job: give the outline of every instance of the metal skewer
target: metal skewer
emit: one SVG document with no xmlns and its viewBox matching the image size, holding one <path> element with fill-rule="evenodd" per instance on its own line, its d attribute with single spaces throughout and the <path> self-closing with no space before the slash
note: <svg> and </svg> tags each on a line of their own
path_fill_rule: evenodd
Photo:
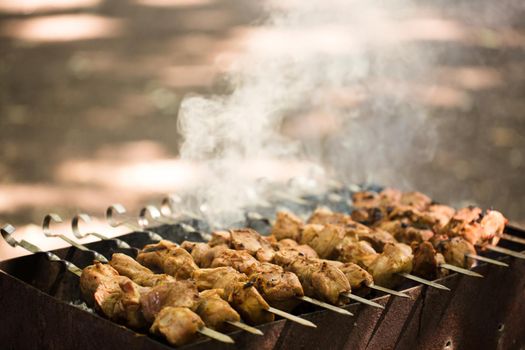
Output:
<svg viewBox="0 0 525 350">
<path fill-rule="evenodd" d="M 307 320 L 302 318 L 283 311 L 270 306 L 267 310 L 267 311 L 279 316 L 280 316 L 289 320 L 300 324 L 304 326 L 315 328 L 317 328 L 317 326 L 313 323 Z"/>
<path fill-rule="evenodd" d="M 447 287 L 441 284 L 435 282 L 429 281 L 420 277 L 411 274 L 405 273 L 398 273 L 398 275 L 411 280 L 424 284 L 428 286 L 444 290 L 449 291 L 451 290 Z"/>
<path fill-rule="evenodd" d="M 525 254 L 505 248 L 494 246 L 489 245 L 485 247 L 487 248 L 486 249 L 502 254 L 508 255 L 513 257 L 521 259 L 525 259 Z"/>
<path fill-rule="evenodd" d="M 82 251 L 89 252 L 93 254 L 96 259 L 107 264 L 108 260 L 103 255 L 95 251 L 90 249 L 60 233 L 53 233 L 50 229 L 50 225 L 51 221 L 59 223 L 63 222 L 62 218 L 58 214 L 54 213 L 48 213 L 44 218 L 42 226 L 43 232 L 46 237 L 57 237 L 61 239 L 69 244 Z"/>
<path fill-rule="evenodd" d="M 470 254 L 466 254 L 466 257 L 476 260 L 499 266 L 505 267 L 509 267 L 510 266 L 506 263 L 498 260 L 493 259 L 478 255 Z"/>
<path fill-rule="evenodd" d="M 208 337 L 224 343 L 227 343 L 234 344 L 235 342 L 231 337 L 227 335 L 214 330 L 205 326 L 204 326 L 196 331 Z"/>
<path fill-rule="evenodd" d="M 525 239 L 523 238 L 514 236 L 509 234 L 504 233 L 501 235 L 501 239 L 502 239 L 525 245 Z"/>
<path fill-rule="evenodd" d="M 475 277 L 483 278 L 484 276 L 476 272 L 449 264 L 445 263 L 438 265 L 441 267 L 458 273 L 470 276 Z"/>
<path fill-rule="evenodd" d="M 361 303 L 377 308 L 384 309 L 384 306 L 372 301 L 365 298 L 363 298 L 349 292 L 340 294 L 348 298 Z"/>
<path fill-rule="evenodd" d="M 134 223 L 134 219 L 131 218 L 125 215 L 127 211 L 123 205 L 117 203 L 112 205 L 107 208 L 106 213 L 106 218 L 110 226 L 115 227 L 121 226 L 125 226 L 132 230 L 137 231 L 143 232 L 147 233 L 150 239 L 157 242 L 162 240 L 163 238 L 155 232 L 147 230 Z M 118 221 L 115 214 L 118 214 L 121 219 Z"/>
<path fill-rule="evenodd" d="M 127 249 L 131 248 L 128 243 L 124 242 L 124 241 L 117 238 L 111 238 L 104 235 L 96 232 L 92 232 L 82 233 L 79 228 L 79 222 L 82 221 L 89 223 L 92 221 L 90 215 L 83 213 L 81 213 L 74 216 L 71 222 L 73 234 L 78 238 L 81 239 L 89 235 L 96 237 L 102 240 L 111 240 L 115 242 L 119 248 Z"/>
<path fill-rule="evenodd" d="M 59 262 L 63 263 L 69 271 L 80 277 L 82 273 L 82 270 L 72 263 L 68 261 L 62 259 L 53 253 L 44 251 L 38 247 L 24 240 L 18 241 L 12 236 L 16 229 L 10 224 L 6 224 L 0 229 L 2 236 L 7 243 L 13 247 L 19 246 L 23 248 L 32 253 L 44 253 L 50 261 Z"/>
<path fill-rule="evenodd" d="M 408 298 L 412 298 L 408 295 L 402 292 L 394 290 L 380 286 L 374 284 L 367 287 L 377 290 L 385 293 L 394 295 L 399 297 Z"/>
</svg>

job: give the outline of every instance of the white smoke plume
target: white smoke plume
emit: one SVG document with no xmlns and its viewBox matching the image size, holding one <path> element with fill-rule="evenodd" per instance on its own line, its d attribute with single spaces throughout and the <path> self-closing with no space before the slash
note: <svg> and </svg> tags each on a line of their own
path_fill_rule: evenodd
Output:
<svg viewBox="0 0 525 350">
<path fill-rule="evenodd" d="M 179 130 L 184 140 L 180 150 L 182 159 L 197 161 L 206 167 L 208 175 L 196 192 L 197 201 L 206 204 L 206 214 L 214 221 L 225 225 L 242 218 L 242 207 L 257 202 L 254 177 L 246 177 L 242 167 L 249 167 L 259 160 L 278 160 L 286 165 L 298 160 L 322 166 L 327 175 L 349 182 L 371 182 L 401 186 L 410 182 L 405 171 L 409 154 L 423 162 L 431 159 L 434 147 L 434 130 L 427 124 L 426 110 L 406 97 L 413 93 L 413 87 L 402 85 L 402 80 L 412 82 L 426 73 L 432 58 L 431 53 L 408 45 L 422 33 L 414 32 L 414 23 L 403 21 L 406 16 L 415 11 L 412 2 L 399 0 L 388 1 L 310 0 L 268 3 L 268 19 L 254 30 L 244 55 L 235 62 L 226 76 L 230 90 L 222 95 L 188 97 L 183 100 L 179 114 Z M 418 151 L 413 153 L 416 142 Z"/>
</svg>

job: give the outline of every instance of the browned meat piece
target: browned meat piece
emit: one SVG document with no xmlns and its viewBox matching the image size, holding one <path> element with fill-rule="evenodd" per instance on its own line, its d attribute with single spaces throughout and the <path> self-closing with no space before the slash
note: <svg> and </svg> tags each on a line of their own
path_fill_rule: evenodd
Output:
<svg viewBox="0 0 525 350">
<path fill-rule="evenodd" d="M 177 346 L 183 345 L 196 338 L 198 330 L 204 327 L 204 323 L 199 316 L 192 311 L 186 308 L 176 307 L 166 307 L 160 311 L 150 329 L 153 334 L 164 336 L 170 344 Z"/>
<path fill-rule="evenodd" d="M 440 230 L 448 223 L 455 213 L 455 209 L 451 207 L 444 205 L 434 204 L 429 207 L 428 210 L 423 213 L 424 216 L 423 219 L 428 225 L 436 230 Z"/>
<path fill-rule="evenodd" d="M 280 309 L 291 310 L 299 303 L 296 297 L 300 297 L 304 295 L 303 289 L 299 280 L 295 274 L 286 271 L 280 266 L 268 263 L 261 263 L 252 269 L 251 273 L 249 276 L 250 280 L 268 303 L 273 306 Z"/>
<path fill-rule="evenodd" d="M 370 226 L 374 225 L 379 222 L 383 220 L 388 215 L 387 210 L 382 208 L 376 207 L 364 207 L 360 208 L 357 208 L 352 211 L 351 216 L 352 220 L 359 223 Z"/>
<path fill-rule="evenodd" d="M 472 258 L 468 258 L 467 255 L 468 254 L 476 255 L 476 251 L 473 245 L 469 242 L 461 237 L 453 237 L 453 238 L 439 242 L 437 248 L 443 255 L 447 263 L 463 268 L 470 269 L 476 265 L 476 261 Z"/>
<path fill-rule="evenodd" d="M 215 256 L 212 262 L 210 267 L 214 267 L 231 266 L 236 270 L 243 273 L 249 274 L 252 270 L 253 267 L 258 265 L 258 261 L 247 252 L 245 251 L 239 251 L 231 249 L 223 249 L 218 252 Z"/>
<path fill-rule="evenodd" d="M 356 264 L 352 263 L 345 263 L 337 261 L 329 260 L 324 260 L 326 263 L 331 264 L 336 267 L 344 273 L 350 284 L 352 290 L 355 290 L 373 285 L 373 279 L 372 275 L 362 268 Z"/>
<path fill-rule="evenodd" d="M 200 291 L 211 289 L 226 290 L 232 285 L 236 283 L 244 283 L 248 282 L 248 278 L 246 275 L 239 272 L 231 267 L 219 267 L 215 268 L 211 268 L 199 269 L 195 271 L 192 277 L 195 281 L 197 286 Z M 225 299 L 228 299 L 224 296 Z"/>
<path fill-rule="evenodd" d="M 165 282 L 171 282 L 175 281 L 175 278 L 166 274 L 155 274 L 149 269 L 143 266 L 131 257 L 121 253 L 114 253 L 109 264 L 116 269 L 120 275 L 128 277 L 136 283 L 142 286 L 152 287 Z"/>
<path fill-rule="evenodd" d="M 202 268 L 206 268 L 210 267 L 217 253 L 222 250 L 229 248 L 224 245 L 219 245 L 212 247 L 205 243 L 196 243 L 184 241 L 182 246 L 184 246 L 186 250 L 190 252 L 193 259 L 196 264 Z"/>
<path fill-rule="evenodd" d="M 158 243 L 145 246 L 139 253 L 136 260 L 143 265 L 152 269 L 161 271 L 178 279 L 186 279 L 190 278 L 194 270 L 198 268 L 190 254 L 184 249 L 179 247 L 171 242 L 164 240 Z"/>
<path fill-rule="evenodd" d="M 281 251 L 276 253 L 274 260 L 286 270 L 295 273 L 299 279 L 303 288 L 305 295 L 329 302 L 336 305 L 340 305 L 348 301 L 345 298 L 341 297 L 341 293 L 347 292 L 351 291 L 350 285 L 345 275 L 336 267 L 316 259 L 308 259 L 302 256 L 298 252 L 290 251 Z"/>
<path fill-rule="evenodd" d="M 308 245 L 314 249 L 320 258 L 331 259 L 336 253 L 336 248 L 345 235 L 345 229 L 339 226 L 330 224 L 326 225 L 308 224 L 303 227 L 302 235 L 300 243 Z"/>
<path fill-rule="evenodd" d="M 290 212 L 280 211 L 276 215 L 276 220 L 272 228 L 271 234 L 276 237 L 277 240 L 288 238 L 298 241 L 300 240 L 301 230 L 304 224 L 302 220 Z"/>
<path fill-rule="evenodd" d="M 308 258 L 318 258 L 318 256 L 314 249 L 309 246 L 310 245 L 303 244 L 299 245 L 296 241 L 289 239 L 284 239 L 273 244 L 274 249 L 278 251 L 279 250 L 292 250 L 296 251 L 300 253 L 304 256 Z"/>
<path fill-rule="evenodd" d="M 94 305 L 96 309 L 110 319 L 120 323 L 124 323 L 133 328 L 140 328 L 145 325 L 145 321 L 141 314 L 140 301 L 140 296 L 141 288 L 135 284 L 127 277 L 119 276 L 115 270 L 109 266 L 96 262 L 95 264 L 87 267 L 83 270 L 80 281 L 81 290 L 86 300 L 90 305 Z"/>
<path fill-rule="evenodd" d="M 372 246 L 377 252 L 383 252 L 384 246 L 388 244 L 392 244 L 396 243 L 395 238 L 388 232 L 378 228 L 374 229 L 366 228 L 368 229 L 361 229 L 354 231 L 357 233 L 358 239 L 369 242 Z"/>
<path fill-rule="evenodd" d="M 309 224 L 319 224 L 324 225 L 328 224 L 341 225 L 347 225 L 353 221 L 350 216 L 342 213 L 333 213 L 330 209 L 326 208 L 317 208 L 310 217 L 307 222 Z"/>
<path fill-rule="evenodd" d="M 412 244 L 412 242 L 421 243 L 421 242 L 430 240 L 434 234 L 432 230 L 419 228 L 410 225 L 406 223 L 405 219 L 398 219 L 400 220 L 389 221 L 383 222 L 377 227 L 392 234 L 395 239 L 399 242 L 407 244 Z"/>
<path fill-rule="evenodd" d="M 211 290 L 206 290 L 199 293 L 199 301 L 194 309 L 208 327 L 221 331 L 229 328 L 226 322 L 231 321 L 240 321 L 240 315 L 224 300 L 220 296 L 224 294 L 224 290 L 210 289 Z"/>
<path fill-rule="evenodd" d="M 193 277 L 199 290 L 213 289 L 214 288 L 223 293 L 221 297 L 225 300 L 229 301 L 246 322 L 253 324 L 259 324 L 273 321 L 273 314 L 266 311 L 269 306 L 256 289 L 249 283 L 246 275 L 241 273 L 230 267 L 217 267 L 219 268 L 200 269 L 195 271 Z"/>
<path fill-rule="evenodd" d="M 381 203 L 379 194 L 375 192 L 365 191 L 360 191 L 362 192 L 357 192 L 352 194 L 352 198 L 353 206 L 356 208 L 361 208 L 378 207 Z"/>
<path fill-rule="evenodd" d="M 504 230 L 507 220 L 499 211 L 488 210 L 483 214 L 481 208 L 471 207 L 460 209 L 449 222 L 441 231 L 451 237 L 463 237 L 471 243 L 483 246 L 487 244 L 497 244 Z"/>
<path fill-rule="evenodd" d="M 212 232 L 211 238 L 208 244 L 211 247 L 222 245 L 229 246 L 231 245 L 231 236 L 230 231 L 216 231 Z"/>
<path fill-rule="evenodd" d="M 356 241 L 345 237 L 338 248 L 339 255 L 338 260 L 345 262 L 349 262 L 354 263 L 366 269 L 368 269 L 371 263 L 376 259 L 379 254 L 374 250 L 369 242 L 363 241 Z"/>
<path fill-rule="evenodd" d="M 257 258 L 257 260 L 264 262 L 270 262 L 273 258 L 274 251 L 272 248 L 270 243 L 262 237 L 259 233 L 252 229 L 239 229 L 230 231 L 231 239 L 231 245 L 233 249 L 240 250 L 245 250 L 249 253 Z"/>
<path fill-rule="evenodd" d="M 418 210 L 422 211 L 426 210 L 430 206 L 432 201 L 429 197 L 422 193 L 418 192 L 406 192 L 401 195 L 400 204 L 403 205 L 409 206 Z"/>
<path fill-rule="evenodd" d="M 199 296 L 197 288 L 194 282 L 190 280 L 185 280 L 168 283 L 164 283 L 151 288 L 143 293 L 140 298 L 140 302 L 142 307 L 142 313 L 147 321 L 152 322 L 163 308 L 167 306 L 193 308 L 199 300 Z"/>
<path fill-rule="evenodd" d="M 412 269 L 413 257 L 411 248 L 407 245 L 400 243 L 396 244 L 387 244 L 384 248 L 383 252 L 371 263 L 368 270 L 372 275 L 375 283 L 382 286 L 389 287 L 393 287 L 403 279 L 396 275 L 401 272 L 410 273 Z"/>
<path fill-rule="evenodd" d="M 413 261 L 413 274 L 429 280 L 434 280 L 447 274 L 447 270 L 440 268 L 440 264 L 446 263 L 442 254 L 438 253 L 430 242 L 423 242 L 421 243 L 413 243 L 412 246 L 414 258 Z"/>
</svg>

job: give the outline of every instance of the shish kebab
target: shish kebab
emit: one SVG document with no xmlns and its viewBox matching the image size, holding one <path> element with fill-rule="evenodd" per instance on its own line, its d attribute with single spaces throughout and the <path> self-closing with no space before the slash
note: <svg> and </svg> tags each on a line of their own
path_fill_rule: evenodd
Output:
<svg viewBox="0 0 525 350">
<path fill-rule="evenodd" d="M 151 276 L 144 272 L 148 269 L 145 268 L 134 275 L 126 275 L 126 277 L 135 277 L 131 279 L 138 284 L 145 287 L 150 287 L 165 282 L 174 282 L 175 279 L 166 275 L 159 275 Z M 250 289 L 243 286 L 235 286 L 237 291 L 235 297 L 231 298 L 234 305 L 240 305 L 240 311 L 243 311 L 242 303 L 244 299 L 252 299 L 251 304 L 262 303 L 261 310 L 269 307 L 267 304 L 257 293 Z M 243 330 L 255 334 L 260 334 L 260 331 L 237 320 L 231 318 L 222 320 L 222 323 L 226 323 Z M 88 234 L 81 234 L 78 227 L 79 221 L 82 220 L 90 221 L 89 217 L 85 214 L 79 214 L 73 218 L 72 225 L 75 236 L 80 237 L 84 237 Z M 186 251 L 182 250 L 186 256 L 182 256 L 181 262 L 181 266 L 186 266 L 190 263 L 196 266 L 193 262 L 191 257 Z M 51 232 L 49 227 L 50 219 L 45 219 L 43 226 L 47 228 L 48 234 Z M 222 306 L 223 309 L 230 310 L 224 315 L 237 313 L 228 306 Z M 54 220 L 61 222 L 61 218 L 56 214 L 50 216 L 46 216 L 46 218 L 50 217 Z M 203 296 L 208 298 L 214 296 L 211 294 L 204 294 Z M 217 320 L 212 325 L 215 329 L 217 325 Z M 205 316 L 204 319 L 207 321 L 210 317 Z M 268 322 L 268 316 L 263 320 Z M 219 295 L 225 295 L 225 291 Z M 247 312 L 242 314 L 246 316 Z M 281 314 L 280 310 L 276 311 Z M 77 241 L 76 245 L 80 245 Z M 295 319 L 297 317 L 292 315 Z M 305 320 L 303 322 L 309 322 Z"/>
<path fill-rule="evenodd" d="M 233 339 L 228 336 L 207 327 L 199 316 L 189 308 L 172 306 L 163 307 L 159 304 L 154 305 L 150 303 L 147 311 L 142 307 L 145 300 L 151 299 L 151 290 L 139 286 L 126 277 L 120 275 L 111 267 L 98 262 L 82 270 L 72 263 L 62 259 L 52 253 L 44 251 L 25 240 L 17 241 L 12 235 L 16 229 L 11 225 L 7 224 L 0 229 L 3 238 L 13 247 L 19 246 L 33 253 L 44 253 L 50 261 L 65 263 L 67 270 L 80 278 L 82 291 L 87 300 L 92 302 L 92 306 L 109 318 L 137 329 L 143 329 L 151 325 L 150 329 L 152 333 L 164 336 L 172 345 L 182 345 L 195 338 L 196 334 L 200 333 L 206 336 L 222 342 L 233 343 Z M 206 299 L 216 300 L 212 295 L 203 295 L 194 299 L 199 303 L 207 303 Z M 200 313 L 206 313 L 205 309 Z"/>
<path fill-rule="evenodd" d="M 201 290 L 214 288 L 225 289 L 224 298 L 231 302 L 235 308 L 245 320 L 252 324 L 258 324 L 273 321 L 274 314 L 305 326 L 317 327 L 309 321 L 281 310 L 274 306 L 285 306 L 278 301 L 286 302 L 295 295 L 302 300 L 302 289 L 294 274 L 276 272 L 272 276 L 279 280 L 274 282 L 275 286 L 270 290 L 261 288 L 263 296 L 252 286 L 253 282 L 244 274 L 232 269 L 199 269 L 188 252 L 172 242 L 163 240 L 155 244 L 151 244 L 144 247 L 137 257 L 139 262 L 154 269 L 163 271 L 167 274 L 178 279 L 195 279 Z M 82 237 L 88 234 L 81 234 L 78 226 L 80 220 L 89 220 L 87 214 L 79 214 L 72 219 L 72 229 L 77 237 Z M 337 308 L 318 301 L 309 301 L 313 303 L 348 315 L 353 315 L 346 310 Z M 121 273 L 131 278 L 135 276 L 114 266 Z M 233 325 L 252 332 L 259 332 L 252 328 L 245 329 L 239 324 Z M 294 288 L 289 288 L 282 284 L 284 279 Z M 260 276 L 255 279 L 265 278 Z M 270 306 L 265 299 L 269 300 Z"/>
</svg>

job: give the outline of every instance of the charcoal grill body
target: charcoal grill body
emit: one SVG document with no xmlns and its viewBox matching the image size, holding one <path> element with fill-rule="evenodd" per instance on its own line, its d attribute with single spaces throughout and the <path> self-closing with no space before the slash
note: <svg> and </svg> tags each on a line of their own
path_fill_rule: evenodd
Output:
<svg viewBox="0 0 525 350">
<path fill-rule="evenodd" d="M 230 334 L 236 341 L 236 345 L 228 345 L 205 339 L 182 347 L 186 349 L 426 349 L 472 349 L 520 349 L 525 345 L 525 261 L 506 257 L 502 259 L 511 265 L 509 269 L 481 263 L 475 270 L 486 278 L 471 278 L 454 273 L 438 281 L 452 289 L 451 293 L 408 283 L 402 287 L 413 299 L 384 296 L 377 296 L 374 300 L 386 307 L 382 310 L 358 304 L 346 306 L 355 316 L 349 317 L 304 306 L 297 313 L 318 325 L 317 329 L 307 328 L 282 320 L 259 326 L 265 335 L 261 337 L 238 331 Z M 163 340 L 131 330 L 70 304 L 81 299 L 77 277 L 67 271 L 61 263 L 49 262 L 43 254 L 36 254 L 0 262 L 0 337 L 3 349 L 171 349 Z M 73 262 L 81 268 L 92 263 L 93 255 L 72 248 L 54 250 L 57 255 Z M 186 234 L 177 226 L 164 226 L 156 228 L 165 238 L 181 243 L 184 239 L 199 240 L 198 233 Z M 112 241 L 102 241 L 86 245 L 107 256 L 118 250 L 134 257 L 136 250 L 119 250 Z M 121 237 L 133 246 L 141 246 L 150 242 L 146 233 L 134 232 Z M 506 232 L 525 238 L 524 231 L 509 227 Z M 521 246 L 502 241 L 503 246 L 517 250 Z"/>
</svg>

